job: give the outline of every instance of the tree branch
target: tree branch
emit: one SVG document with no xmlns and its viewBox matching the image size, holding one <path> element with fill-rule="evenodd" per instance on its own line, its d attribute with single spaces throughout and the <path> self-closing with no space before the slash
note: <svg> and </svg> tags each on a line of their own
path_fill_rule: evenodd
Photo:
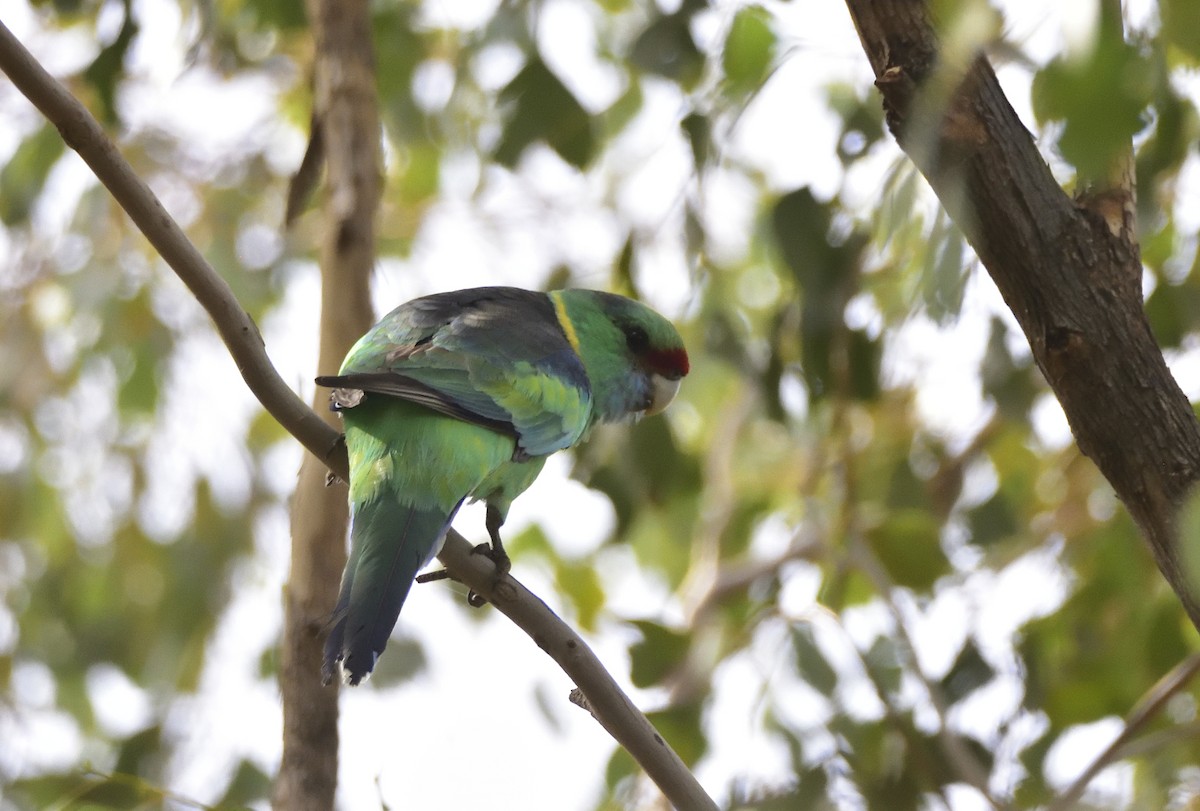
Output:
<svg viewBox="0 0 1200 811">
<path fill-rule="evenodd" d="M 32 103 L 59 129 L 68 145 L 77 151 L 159 253 L 187 285 L 208 312 L 249 388 L 270 414 L 307 449 L 341 479 L 348 479 L 348 464 L 339 433 L 299 399 L 282 380 L 268 358 L 260 334 L 227 285 L 205 261 L 147 186 L 136 176 L 87 110 L 47 73 L 3 24 L 0 22 L 0 68 Z M 438 558 L 455 577 L 487 599 L 536 641 L 579 686 L 600 723 L 635 758 L 675 807 L 688 811 L 718 808 L 684 764 L 608 674 L 588 646 L 539 599 L 508 574 L 497 578 L 493 564 L 483 556 L 472 554 L 473 546 L 452 529 Z"/>
<path fill-rule="evenodd" d="M 1055 181 L 1031 137 L 1004 96 L 989 63 L 981 56 L 953 62 L 941 59 L 940 45 L 925 2 L 910 0 L 846 0 L 876 78 L 891 131 L 922 172 L 971 243 L 1025 333 L 1035 359 L 1062 406 L 1081 451 L 1095 462 L 1141 529 L 1160 568 L 1194 624 L 1200 629 L 1200 595 L 1178 540 L 1177 516 L 1200 473 L 1200 426 L 1188 400 L 1168 370 L 1142 309 L 1140 256 L 1126 229 L 1114 233 L 1105 217 L 1068 197 Z"/>
<path fill-rule="evenodd" d="M 380 127 L 368 1 L 364 0 L 309 0 L 307 10 L 314 36 L 312 145 L 300 170 L 313 182 L 326 169 L 322 211 L 325 224 L 320 257 L 321 279 L 320 343 L 317 370 L 335 371 L 354 342 L 374 321 L 369 281 L 375 262 L 375 222 L 381 187 Z M 291 561 L 286 590 L 280 678 L 283 713 L 283 754 L 272 792 L 276 811 L 325 811 L 334 807 L 338 760 L 338 689 L 324 686 L 320 669 L 327 616 L 336 597 L 346 558 L 347 499 L 343 489 L 327 487 L 325 466 L 313 456 L 305 455 L 291 506 Z M 329 411 L 326 391 L 316 390 L 313 405 L 336 430 L 336 416 Z M 290 196 L 288 216 L 296 216 L 295 198 Z"/>
<path fill-rule="evenodd" d="M 1067 789 L 1048 806 L 1047 811 L 1068 811 L 1076 806 L 1078 801 L 1091 781 L 1100 771 L 1126 754 L 1128 745 L 1161 711 L 1171 699 L 1190 683 L 1200 670 L 1200 654 L 1192 654 L 1177 665 L 1151 688 L 1137 703 L 1126 718 L 1124 727 L 1119 735 L 1093 761 Z"/>
<path fill-rule="evenodd" d="M 852 561 L 871 581 L 875 589 L 883 600 L 896 628 L 893 638 L 910 671 L 922 686 L 937 717 L 937 741 L 947 763 L 965 783 L 974 787 L 994 810 L 1008 808 L 1007 804 L 992 795 L 989 785 L 989 770 L 970 749 L 963 737 L 952 729 L 949 723 L 949 705 L 941 688 L 924 672 L 917 655 L 917 648 L 908 632 L 906 618 L 896 600 L 897 588 L 857 526 L 852 525 L 848 534 L 848 546 Z M 876 685 L 884 704 L 891 707 L 882 685 Z M 871 671 L 864 660 L 864 667 L 869 675 Z"/>
</svg>

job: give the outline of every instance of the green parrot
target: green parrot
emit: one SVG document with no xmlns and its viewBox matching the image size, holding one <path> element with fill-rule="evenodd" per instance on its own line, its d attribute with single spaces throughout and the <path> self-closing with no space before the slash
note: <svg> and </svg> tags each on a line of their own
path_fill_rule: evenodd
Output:
<svg viewBox="0 0 1200 811">
<path fill-rule="evenodd" d="M 535 480 L 549 454 L 578 444 L 594 424 L 661 412 L 671 401 L 690 365 L 681 337 L 670 322 L 646 306 L 622 296 L 590 290 L 562 290 L 545 293 L 507 287 L 485 287 L 431 295 L 405 303 L 387 315 L 352 347 L 337 376 L 318 377 L 317 384 L 332 388 L 331 405 L 343 418 L 350 467 L 351 547 L 325 648 L 322 676 L 329 684 L 340 666 L 349 684 L 357 684 L 371 672 L 388 640 L 417 572 L 435 557 L 457 511 L 467 499 L 486 501 L 486 525 L 492 547 L 483 546 L 503 573 L 509 564 L 498 533 L 513 500 Z"/>
</svg>

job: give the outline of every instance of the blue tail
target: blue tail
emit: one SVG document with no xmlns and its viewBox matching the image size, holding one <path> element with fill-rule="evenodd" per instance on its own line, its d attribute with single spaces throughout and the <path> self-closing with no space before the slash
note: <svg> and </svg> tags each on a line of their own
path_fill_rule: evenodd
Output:
<svg viewBox="0 0 1200 811">
<path fill-rule="evenodd" d="M 351 554 L 344 573 L 338 601 L 333 614 L 334 623 L 325 646 L 322 676 L 327 685 L 335 676 L 339 661 L 351 685 L 356 685 L 371 672 L 378 657 L 385 648 L 416 574 L 435 554 L 457 508 L 447 516 L 443 510 L 418 508 L 401 504 L 385 496 L 355 506 L 351 534 Z"/>
</svg>

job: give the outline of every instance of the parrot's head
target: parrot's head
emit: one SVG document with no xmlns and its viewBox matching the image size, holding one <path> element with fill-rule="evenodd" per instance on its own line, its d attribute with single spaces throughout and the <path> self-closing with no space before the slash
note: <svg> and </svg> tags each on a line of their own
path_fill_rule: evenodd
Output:
<svg viewBox="0 0 1200 811">
<path fill-rule="evenodd" d="M 581 305 L 573 318 L 577 334 L 577 348 L 586 366 L 605 419 L 656 414 L 667 408 L 679 389 L 681 380 L 689 372 L 689 360 L 681 337 L 672 323 L 644 304 L 622 296 L 598 291 L 561 291 L 564 298 L 572 298 Z"/>
</svg>

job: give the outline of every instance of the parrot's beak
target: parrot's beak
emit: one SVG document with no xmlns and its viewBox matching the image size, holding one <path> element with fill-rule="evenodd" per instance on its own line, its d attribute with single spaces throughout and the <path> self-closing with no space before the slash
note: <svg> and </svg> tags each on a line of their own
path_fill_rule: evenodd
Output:
<svg viewBox="0 0 1200 811">
<path fill-rule="evenodd" d="M 658 374 L 651 374 L 651 385 L 652 383 L 650 402 L 644 413 L 647 417 L 664 411 L 672 401 L 679 390 L 681 379 L 677 378 L 671 379 Z"/>
</svg>

